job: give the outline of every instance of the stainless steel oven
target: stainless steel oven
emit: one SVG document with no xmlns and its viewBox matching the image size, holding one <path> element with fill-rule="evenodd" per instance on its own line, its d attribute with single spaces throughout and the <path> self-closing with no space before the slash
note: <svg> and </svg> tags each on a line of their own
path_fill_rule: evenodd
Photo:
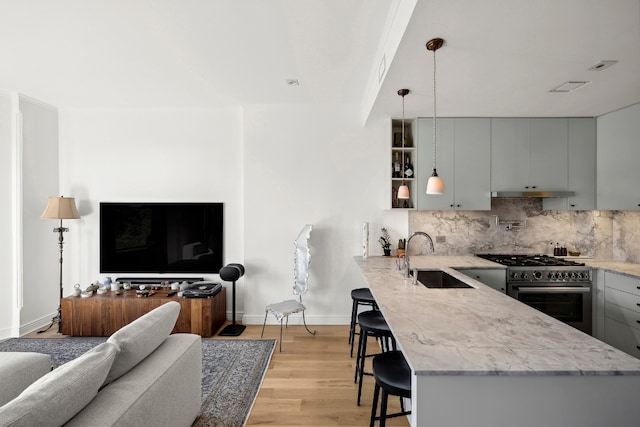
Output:
<svg viewBox="0 0 640 427">
<path fill-rule="evenodd" d="M 509 256 L 508 261 L 500 263 L 508 265 L 507 272 L 507 294 L 512 297 L 548 315 L 564 322 L 590 335 L 592 334 L 592 273 L 591 268 L 583 264 L 572 261 L 543 256 Z M 491 259 L 486 256 L 481 257 Z"/>
<path fill-rule="evenodd" d="M 529 283 L 515 282 L 508 283 L 508 294 L 514 298 L 548 315 L 564 322 L 590 335 L 592 331 L 592 286 L 590 282 L 570 282 L 566 283 L 550 282 L 533 282 Z"/>
</svg>

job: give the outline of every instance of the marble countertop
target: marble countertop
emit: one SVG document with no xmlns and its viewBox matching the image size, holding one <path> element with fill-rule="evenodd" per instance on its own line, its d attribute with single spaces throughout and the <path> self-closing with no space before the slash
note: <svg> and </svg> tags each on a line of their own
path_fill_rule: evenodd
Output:
<svg viewBox="0 0 640 427">
<path fill-rule="evenodd" d="M 589 259 L 589 260 L 580 261 L 587 265 L 596 268 L 602 269 L 608 271 L 627 275 L 640 277 L 640 264 L 631 263 L 618 261 Z"/>
<path fill-rule="evenodd" d="M 412 284 L 412 278 L 405 279 L 402 271 L 397 270 L 395 258 L 373 257 L 355 259 L 409 364 L 418 375 L 640 375 L 640 360 L 635 358 L 536 310 L 467 276 L 452 268 L 505 268 L 497 264 L 472 256 L 414 256 L 410 258 L 412 268 L 442 270 L 464 281 L 474 288 L 454 289 L 432 289 Z"/>
</svg>

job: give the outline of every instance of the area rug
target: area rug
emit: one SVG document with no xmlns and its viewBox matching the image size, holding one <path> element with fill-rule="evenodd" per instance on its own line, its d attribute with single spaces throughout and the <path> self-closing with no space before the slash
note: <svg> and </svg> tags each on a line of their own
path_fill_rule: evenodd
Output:
<svg viewBox="0 0 640 427">
<path fill-rule="evenodd" d="M 203 350 L 202 389 L 202 406 L 201 413 L 192 425 L 196 427 L 211 426 L 237 427 L 244 426 L 269 364 L 277 340 L 208 339 L 202 340 Z M 89 338 L 71 337 L 69 338 L 13 338 L 0 343 L 0 351 L 13 351 L 36 352 L 49 354 L 55 367 L 59 366 L 73 359 L 106 340 L 106 338 Z"/>
</svg>

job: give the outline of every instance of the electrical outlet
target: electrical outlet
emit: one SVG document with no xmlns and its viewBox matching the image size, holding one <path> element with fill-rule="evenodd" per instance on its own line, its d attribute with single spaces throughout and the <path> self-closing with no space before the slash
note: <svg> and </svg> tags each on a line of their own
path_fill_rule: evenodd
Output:
<svg viewBox="0 0 640 427">
<path fill-rule="evenodd" d="M 445 243 L 446 241 L 446 236 L 436 236 L 436 243 Z"/>
</svg>

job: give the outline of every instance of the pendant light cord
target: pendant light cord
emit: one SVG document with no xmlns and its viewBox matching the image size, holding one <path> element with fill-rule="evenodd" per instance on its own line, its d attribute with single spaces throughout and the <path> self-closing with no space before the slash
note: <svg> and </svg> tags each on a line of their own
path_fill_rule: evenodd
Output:
<svg viewBox="0 0 640 427">
<path fill-rule="evenodd" d="M 402 95 L 402 148 L 405 148 L 405 95 Z M 402 151 L 402 165 L 401 174 L 403 179 L 402 183 L 404 184 L 405 173 L 404 168 L 405 168 L 404 159 L 404 151 Z"/>
<path fill-rule="evenodd" d="M 433 169 L 436 170 L 436 110 L 436 51 L 434 48 L 433 53 Z"/>
</svg>

